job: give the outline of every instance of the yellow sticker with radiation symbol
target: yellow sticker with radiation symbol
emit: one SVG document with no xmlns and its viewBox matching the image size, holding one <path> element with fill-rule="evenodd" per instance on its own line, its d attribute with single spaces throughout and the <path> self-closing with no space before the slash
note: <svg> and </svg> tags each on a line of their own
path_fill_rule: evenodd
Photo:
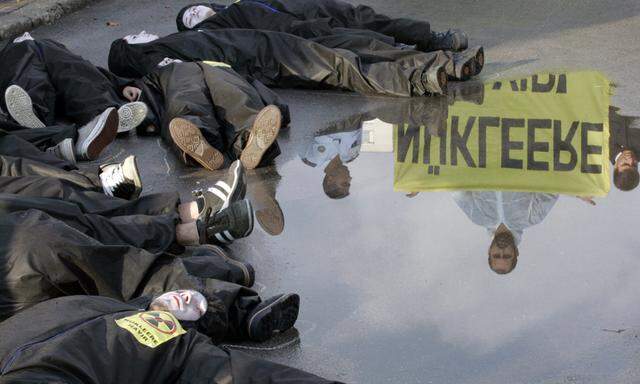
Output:
<svg viewBox="0 0 640 384">
<path fill-rule="evenodd" d="M 136 340 L 142 344 L 151 348 L 155 348 L 160 345 L 176 337 L 186 333 L 177 319 L 171 313 L 162 311 L 149 311 L 145 312 L 141 312 L 131 316 L 116 320 L 116 324 L 121 328 L 126 330 L 132 334 Z"/>
</svg>

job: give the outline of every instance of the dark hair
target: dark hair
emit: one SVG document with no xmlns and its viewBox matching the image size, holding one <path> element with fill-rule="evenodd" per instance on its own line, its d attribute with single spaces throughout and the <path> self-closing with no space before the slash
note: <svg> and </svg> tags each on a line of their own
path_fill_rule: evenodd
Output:
<svg viewBox="0 0 640 384">
<path fill-rule="evenodd" d="M 497 269 L 496 270 L 492 264 L 492 259 L 489 255 L 488 262 L 491 270 L 498 274 L 502 275 L 507 274 L 514 270 L 517 264 L 517 260 L 518 258 L 517 253 L 511 260 L 512 260 L 512 262 L 510 266 L 505 270 Z"/>
<path fill-rule="evenodd" d="M 329 198 L 334 199 L 340 199 L 344 198 L 349 195 L 349 187 L 344 187 L 340 184 L 329 182 L 330 177 L 327 173 L 323 180 L 323 189 L 325 193 Z"/>
<path fill-rule="evenodd" d="M 640 181 L 640 176 L 638 172 L 637 168 L 631 168 L 620 171 L 616 168 L 614 168 L 614 174 L 613 178 L 614 180 L 614 184 L 619 190 L 624 191 L 630 191 L 636 188 Z"/>
</svg>

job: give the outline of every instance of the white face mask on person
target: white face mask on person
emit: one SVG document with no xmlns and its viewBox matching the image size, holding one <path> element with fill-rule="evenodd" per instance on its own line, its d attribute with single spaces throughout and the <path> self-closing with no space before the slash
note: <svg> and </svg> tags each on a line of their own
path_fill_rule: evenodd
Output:
<svg viewBox="0 0 640 384">
<path fill-rule="evenodd" d="M 159 36 L 152 34 L 150 34 L 145 31 L 141 31 L 139 34 L 132 35 L 128 35 L 123 38 L 129 44 L 141 44 L 150 42 L 155 40 L 159 38 Z"/>
<path fill-rule="evenodd" d="M 207 302 L 204 296 L 199 292 L 191 290 L 179 290 L 167 292 L 156 298 L 152 302 L 149 306 L 149 309 L 154 310 L 161 310 L 171 312 L 178 320 L 191 321 L 195 321 L 201 318 L 206 313 L 207 307 Z"/>
<path fill-rule="evenodd" d="M 198 24 L 210 17 L 214 16 L 217 13 L 210 8 L 206 6 L 201 5 L 197 6 L 193 6 L 187 9 L 183 15 L 182 20 L 183 24 L 189 29 L 191 29 Z"/>
</svg>

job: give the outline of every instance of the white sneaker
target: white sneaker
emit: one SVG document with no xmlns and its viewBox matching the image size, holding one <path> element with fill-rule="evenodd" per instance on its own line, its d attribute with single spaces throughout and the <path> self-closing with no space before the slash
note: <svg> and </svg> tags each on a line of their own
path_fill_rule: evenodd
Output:
<svg viewBox="0 0 640 384">
<path fill-rule="evenodd" d="M 112 107 L 107 109 L 101 114 L 97 116 L 90 122 L 78 130 L 78 136 L 75 147 L 75 152 L 77 157 L 84 160 L 94 160 L 99 156 L 103 149 L 115 139 L 118 127 L 118 115 L 116 109 Z"/>
<path fill-rule="evenodd" d="M 109 196 L 117 197 L 129 200 L 139 197 L 142 190 L 142 185 L 138 170 L 135 156 L 131 155 L 120 163 L 106 164 L 100 166 L 101 171 L 99 175 L 102 183 L 104 193 Z"/>
<path fill-rule="evenodd" d="M 73 140 L 71 138 L 67 138 L 62 141 L 56 145 L 52 147 L 46 149 L 46 151 L 61 159 L 65 160 L 73 164 L 77 163 L 75 155 L 74 150 Z"/>
<path fill-rule="evenodd" d="M 13 43 L 18 43 L 29 40 L 34 40 L 32 36 L 31 36 L 29 32 L 25 32 L 24 34 L 18 37 L 13 40 Z"/>
<path fill-rule="evenodd" d="M 5 91 L 5 102 L 7 107 L 7 111 L 17 123 L 23 126 L 31 128 L 42 128 L 46 125 L 34 114 L 32 101 L 28 93 L 22 88 L 16 85 L 10 85 Z"/>
<path fill-rule="evenodd" d="M 119 122 L 118 133 L 127 132 L 135 128 L 143 122 L 146 117 L 148 109 L 145 103 L 141 102 L 132 102 L 125 104 L 118 109 Z"/>
</svg>

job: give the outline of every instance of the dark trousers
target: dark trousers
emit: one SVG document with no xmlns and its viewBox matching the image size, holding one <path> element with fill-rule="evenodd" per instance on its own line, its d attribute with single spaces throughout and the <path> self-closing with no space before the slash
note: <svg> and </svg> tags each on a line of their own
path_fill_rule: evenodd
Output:
<svg viewBox="0 0 640 384">
<path fill-rule="evenodd" d="M 52 154 L 43 151 L 48 148 L 67 138 L 74 138 L 76 134 L 75 128 L 71 126 L 59 126 L 34 129 L 27 128 L 16 130 L 6 130 L 7 126 L 0 121 L 0 155 L 4 155 L 44 162 L 56 168 L 68 170 L 75 169 L 74 165 Z"/>
<path fill-rule="evenodd" d="M 126 244 L 108 245 L 43 212 L 35 199 L 30 202 L 33 208 L 0 215 L 0 274 L 3 278 L 0 282 L 0 321 L 29 306 L 56 297 L 74 295 L 93 295 L 104 296 L 126 301 L 142 296 L 156 296 L 164 292 L 180 289 L 194 289 L 204 294 L 209 303 L 209 310 L 195 325 L 201 331 L 218 340 L 245 336 L 248 313 L 261 301 L 256 291 L 232 283 L 204 277 L 190 275 L 180 259 L 166 253 L 154 253 Z"/>
<path fill-rule="evenodd" d="M 383 61 L 365 60 L 350 50 L 329 48 L 318 43 L 285 33 L 256 30 L 233 29 L 188 31 L 170 35 L 147 44 L 130 45 L 120 38 L 112 44 L 109 59 L 109 67 L 115 73 L 121 76 L 139 77 L 151 72 L 166 56 L 187 61 L 202 60 L 224 61 L 240 74 L 250 76 L 270 87 L 346 90 L 370 95 L 409 96 L 422 96 L 427 93 L 421 78 L 422 73 L 433 66 L 452 65 L 450 56 L 441 51 L 415 54 L 393 61 L 380 57 Z"/>
<path fill-rule="evenodd" d="M 271 6 L 280 11 L 294 15 L 302 20 L 325 19 L 333 27 L 370 30 L 394 38 L 396 42 L 412 45 L 416 44 L 421 50 L 428 49 L 431 36 L 431 28 L 428 22 L 404 18 L 392 18 L 376 12 L 373 8 L 365 5 L 354 6 L 349 3 L 338 0 L 319 0 L 315 1 L 299 0 L 256 0 Z"/>
<path fill-rule="evenodd" d="M 61 44 L 47 38 L 17 43 L 9 43 L 0 53 L 2 60 L 2 71 L 0 71 L 0 104 L 5 105 L 4 90 L 11 85 L 18 85 L 27 91 L 32 100 L 35 114 L 48 126 L 54 126 L 57 117 L 65 117 L 79 125 L 84 125 L 108 108 L 121 105 L 123 101 L 117 88 L 104 73 L 88 61 L 72 53 Z"/>
<path fill-rule="evenodd" d="M 199 127 L 205 138 L 212 146 L 234 159 L 239 157 L 257 115 L 266 105 L 274 104 L 281 108 L 286 124 L 289 119 L 287 106 L 281 102 L 276 94 L 255 80 L 250 83 L 230 68 L 213 66 L 205 63 L 175 63 L 156 70 L 145 77 L 144 82 L 149 88 L 161 93 L 164 101 L 161 126 L 161 136 L 165 141 L 172 143 L 168 128 L 171 120 L 177 117 L 183 118 L 190 121 Z M 268 162 L 280 153 L 275 143 L 273 148 L 268 151 L 262 162 Z"/>
</svg>

